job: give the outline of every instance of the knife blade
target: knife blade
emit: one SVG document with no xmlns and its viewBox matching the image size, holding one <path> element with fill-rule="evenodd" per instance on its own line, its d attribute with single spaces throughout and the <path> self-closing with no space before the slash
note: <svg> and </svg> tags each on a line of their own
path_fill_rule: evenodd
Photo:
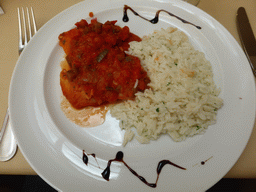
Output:
<svg viewBox="0 0 256 192">
<path fill-rule="evenodd" d="M 252 30 L 246 11 L 244 7 L 240 7 L 237 12 L 236 20 L 238 33 L 241 41 L 242 46 L 247 57 L 251 66 L 253 72 L 256 77 L 256 42 L 255 37 Z"/>
</svg>

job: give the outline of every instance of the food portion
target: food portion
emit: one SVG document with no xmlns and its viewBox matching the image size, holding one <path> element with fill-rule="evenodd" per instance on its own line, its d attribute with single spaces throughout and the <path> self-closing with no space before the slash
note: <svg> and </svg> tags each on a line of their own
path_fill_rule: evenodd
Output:
<svg viewBox="0 0 256 192">
<path fill-rule="evenodd" d="M 81 126 L 98 125 L 104 122 L 104 117 L 108 109 L 104 104 L 114 104 L 109 106 L 111 115 L 120 121 L 120 128 L 125 130 L 124 146 L 135 137 L 140 143 L 147 143 L 158 138 L 163 134 L 167 134 L 175 141 L 182 141 L 188 137 L 205 131 L 209 125 L 215 123 L 217 111 L 223 104 L 223 100 L 218 97 L 220 90 L 216 86 L 213 80 L 212 66 L 206 59 L 203 53 L 195 50 L 184 33 L 175 28 L 161 29 L 141 39 L 130 32 L 128 27 L 121 28 L 115 25 L 116 21 L 107 21 L 104 25 L 93 18 L 90 25 L 84 19 L 77 23 L 75 28 L 63 33 L 59 37 L 59 43 L 65 51 L 67 64 L 63 65 L 60 75 L 60 83 L 63 94 L 67 100 L 63 100 L 61 106 L 63 111 L 71 121 Z M 87 109 L 82 112 L 74 109 Z"/>
<path fill-rule="evenodd" d="M 223 100 L 218 97 L 220 91 L 216 86 L 213 80 L 213 76 L 212 67 L 209 61 L 207 61 L 203 53 L 195 50 L 184 33 L 173 28 L 159 30 L 143 38 L 141 42 L 130 42 L 129 53 L 140 58 L 142 66 L 147 72 L 151 81 L 148 85 L 150 88 L 145 90 L 144 93 L 140 92 L 136 93 L 136 98 L 132 101 L 126 101 L 111 107 L 111 115 L 119 120 L 121 129 L 126 130 L 123 146 L 136 135 L 136 139 L 142 143 L 147 143 L 158 138 L 163 134 L 167 134 L 175 141 L 180 141 L 184 140 L 188 137 L 205 131 L 209 125 L 214 124 L 216 120 L 217 110 L 223 105 Z"/>
<path fill-rule="evenodd" d="M 123 100 L 134 99 L 136 92 L 143 91 L 148 87 L 147 85 L 150 81 L 145 70 L 141 66 L 139 58 L 125 53 L 129 47 L 129 42 L 134 41 L 142 41 L 139 37 L 131 33 L 130 32 L 128 27 L 120 27 L 115 25 L 116 21 L 108 21 L 103 24 L 98 22 L 97 19 L 93 19 L 89 25 L 86 20 L 82 20 L 76 24 L 76 28 L 70 30 L 59 35 L 59 44 L 63 48 L 66 55 L 66 59 L 69 65 L 60 72 L 60 83 L 63 94 L 74 108 L 81 109 L 90 106 L 98 106 L 115 103 Z"/>
</svg>

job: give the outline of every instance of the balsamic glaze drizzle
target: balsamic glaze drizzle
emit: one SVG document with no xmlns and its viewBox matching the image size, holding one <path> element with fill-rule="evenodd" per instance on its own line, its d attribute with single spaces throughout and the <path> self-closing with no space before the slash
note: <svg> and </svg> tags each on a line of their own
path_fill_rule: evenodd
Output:
<svg viewBox="0 0 256 192">
<path fill-rule="evenodd" d="M 110 167 L 112 162 L 115 161 L 122 162 L 131 172 L 132 173 L 144 183 L 150 187 L 155 188 L 157 185 L 157 181 L 158 183 L 159 176 L 163 167 L 167 164 L 169 164 L 176 167 L 181 169 L 186 170 L 186 168 L 184 168 L 173 163 L 168 160 L 163 160 L 158 163 L 157 170 L 157 178 L 155 183 L 151 183 L 147 182 L 145 178 L 141 176 L 135 171 L 126 164 L 123 160 L 123 152 L 119 151 L 118 153 L 117 151 L 116 157 L 115 159 L 109 160 L 107 166 L 103 172 L 102 171 L 102 176 L 105 180 L 109 181 L 110 171 Z"/>
<path fill-rule="evenodd" d="M 99 169 L 100 168 L 96 158 L 96 155 L 94 153 L 90 154 L 86 154 L 84 150 L 83 149 L 83 154 L 82 159 L 85 164 L 88 165 L 89 158 L 87 157 L 89 156 L 93 156 L 98 165 Z"/>
<path fill-rule="evenodd" d="M 205 165 L 206 162 L 212 158 L 214 157 L 212 155 L 211 157 L 204 161 L 201 161 L 201 165 Z"/>
<path fill-rule="evenodd" d="M 128 22 L 129 20 L 127 12 L 127 10 L 131 10 L 132 11 L 134 15 L 138 16 L 143 19 L 152 23 L 153 24 L 154 24 L 158 23 L 159 19 L 160 12 L 164 12 L 170 15 L 171 16 L 176 18 L 183 22 L 183 23 L 192 25 L 196 27 L 197 29 L 201 29 L 201 27 L 196 25 L 181 18 L 180 17 L 173 14 L 163 9 L 157 11 L 155 16 L 154 18 L 150 20 L 140 15 L 130 7 L 126 5 L 124 5 L 123 12 L 124 13 L 122 21 L 123 20 L 124 22 Z"/>
</svg>

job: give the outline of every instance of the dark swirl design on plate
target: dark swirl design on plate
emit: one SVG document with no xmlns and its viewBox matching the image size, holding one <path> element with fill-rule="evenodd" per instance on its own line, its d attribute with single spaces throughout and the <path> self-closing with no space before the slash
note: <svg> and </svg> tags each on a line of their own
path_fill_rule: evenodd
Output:
<svg viewBox="0 0 256 192">
<path fill-rule="evenodd" d="M 150 23 L 154 24 L 158 23 L 159 19 L 160 12 L 164 12 L 170 15 L 171 16 L 176 18 L 183 22 L 183 23 L 192 25 L 198 29 L 201 29 L 201 27 L 194 24 L 190 22 L 185 20 L 178 16 L 163 9 L 157 11 L 154 18 L 152 19 L 151 20 L 146 18 L 142 16 L 130 7 L 126 5 L 124 5 L 123 12 L 123 19 L 121 19 L 125 22 L 128 22 L 129 20 L 127 12 L 127 10 L 129 10 L 135 15 L 145 20 L 150 22 Z"/>
<path fill-rule="evenodd" d="M 94 153 L 90 154 L 86 154 L 84 150 L 83 149 L 83 154 L 82 159 L 85 164 L 88 165 L 89 158 L 87 157 L 90 156 L 94 157 L 95 160 L 98 165 L 99 169 L 100 168 L 96 158 L 96 155 Z"/>
<path fill-rule="evenodd" d="M 204 164 L 212 158 L 214 157 L 212 155 L 211 157 L 203 161 L 201 161 L 201 165 L 206 165 Z"/>
<path fill-rule="evenodd" d="M 110 173 L 111 173 L 110 168 L 112 162 L 115 161 L 123 163 L 130 171 L 130 172 L 138 178 L 145 184 L 150 187 L 155 188 L 157 187 L 157 183 L 159 178 L 159 176 L 164 166 L 168 164 L 180 169 L 185 170 L 187 169 L 185 168 L 184 168 L 168 160 L 161 160 L 158 164 L 156 172 L 157 172 L 157 178 L 155 183 L 149 183 L 144 177 L 140 175 L 127 164 L 123 159 L 124 155 L 122 151 L 118 151 L 120 152 L 117 152 L 115 159 L 113 159 L 109 160 L 107 166 L 101 174 L 104 179 L 108 181 L 109 181 Z M 87 165 L 88 163 L 88 157 L 84 151 L 83 152 L 83 158 L 82 156 L 83 162 Z M 89 154 L 92 155 L 95 159 L 95 154 Z"/>
</svg>

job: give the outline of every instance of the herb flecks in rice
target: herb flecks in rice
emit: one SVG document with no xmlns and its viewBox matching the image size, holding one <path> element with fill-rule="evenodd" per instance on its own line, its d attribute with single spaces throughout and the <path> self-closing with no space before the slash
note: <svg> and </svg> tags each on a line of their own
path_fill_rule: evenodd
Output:
<svg viewBox="0 0 256 192">
<path fill-rule="evenodd" d="M 137 134 L 135 137 L 140 143 L 147 143 L 158 138 L 163 134 L 168 134 L 175 141 L 183 141 L 187 137 L 204 132 L 207 127 L 216 121 L 217 110 L 222 106 L 223 100 L 218 97 L 220 91 L 216 86 L 213 80 L 213 75 L 211 63 L 206 60 L 203 53 L 195 50 L 184 33 L 173 28 L 168 28 L 157 31 L 145 38 L 140 42 L 130 42 L 130 53 L 140 58 L 142 65 L 149 75 L 151 82 L 149 85 L 151 88 L 144 91 L 144 93 L 140 92 L 136 93 L 136 97 L 134 101 L 129 100 L 123 103 L 117 104 L 111 108 L 111 115 L 121 121 L 120 127 L 126 131 L 123 145 L 132 140 L 135 134 L 132 130 L 136 130 Z"/>
</svg>

